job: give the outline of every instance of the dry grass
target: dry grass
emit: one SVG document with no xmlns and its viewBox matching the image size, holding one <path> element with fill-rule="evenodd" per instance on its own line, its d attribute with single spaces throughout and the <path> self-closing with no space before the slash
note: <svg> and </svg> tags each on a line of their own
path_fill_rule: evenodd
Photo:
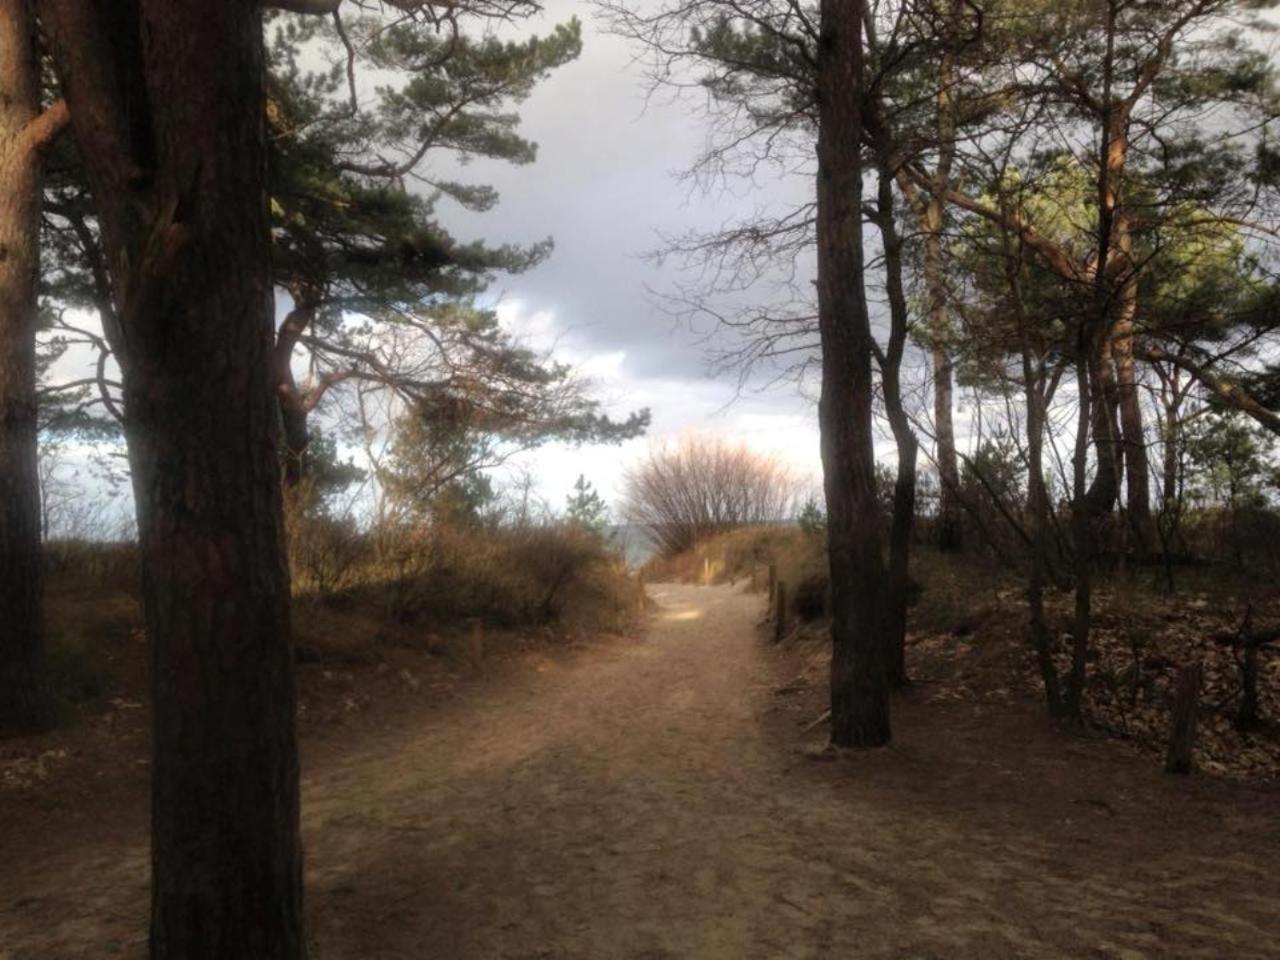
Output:
<svg viewBox="0 0 1280 960">
<path fill-rule="evenodd" d="M 793 526 L 762 525 L 741 528 L 713 536 L 689 550 L 671 557 L 654 557 L 643 568 L 645 578 L 650 581 L 713 584 L 727 583 L 750 578 L 757 589 L 765 589 L 769 564 L 775 564 L 779 577 L 792 585 L 812 576 L 825 576 L 825 542 L 820 534 L 809 534 Z"/>
<path fill-rule="evenodd" d="M 523 645 L 528 639 L 630 632 L 640 623 L 645 607 L 641 584 L 600 537 L 579 526 L 552 524 L 496 529 L 445 527 L 414 535 L 402 530 L 372 538 L 334 521 L 308 522 L 306 528 L 290 527 L 290 544 L 293 566 L 295 648 L 299 664 L 324 671 L 396 661 L 398 669 L 413 669 L 399 660 L 405 654 L 438 658 L 470 669 L 478 658 L 501 656 L 506 647 Z M 146 699 L 148 660 L 136 545 L 58 541 L 47 548 L 46 650 L 51 684 L 66 722 L 79 713 L 139 704 Z M 481 651 L 475 651 L 477 630 L 485 634 Z"/>
<path fill-rule="evenodd" d="M 511 629 L 554 626 L 576 631 L 618 631 L 627 629 L 641 607 L 639 585 L 619 555 L 610 550 L 601 536 L 579 525 L 561 523 L 498 527 L 436 525 L 430 528 L 399 528 L 367 536 L 325 524 L 320 534 L 292 532 L 296 597 L 303 605 L 360 606 L 377 611 L 389 623 L 439 628 L 479 620 L 490 626 Z"/>
</svg>

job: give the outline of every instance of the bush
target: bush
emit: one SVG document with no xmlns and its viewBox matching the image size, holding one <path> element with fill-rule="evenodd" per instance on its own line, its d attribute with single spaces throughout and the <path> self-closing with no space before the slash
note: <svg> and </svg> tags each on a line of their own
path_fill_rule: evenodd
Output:
<svg viewBox="0 0 1280 960">
<path fill-rule="evenodd" d="M 58 697 L 71 703 L 79 703 L 96 700 L 106 695 L 112 687 L 114 679 L 103 644 L 79 634 L 51 637 L 46 649 L 46 667 L 50 687 Z"/>
<path fill-rule="evenodd" d="M 77 539 L 57 539 L 46 541 L 42 553 L 45 572 L 49 577 L 76 583 L 82 586 L 92 586 L 110 590 L 134 591 L 140 588 L 140 557 L 136 542 L 101 542 Z"/>
<path fill-rule="evenodd" d="M 791 603 L 794 613 L 803 620 L 818 620 L 827 615 L 827 598 L 829 586 L 829 577 L 825 574 L 815 574 L 811 573 L 799 580 L 795 587 Z"/>
<path fill-rule="evenodd" d="M 623 510 L 629 521 L 645 529 L 663 556 L 672 557 L 689 550 L 708 537 L 738 527 L 777 523 L 792 514 L 798 485 L 792 475 L 778 460 L 720 440 L 700 437 L 653 448 L 645 460 L 627 474 L 627 489 Z"/>
<path fill-rule="evenodd" d="M 358 567 L 370 557 L 370 546 L 349 518 L 334 518 L 327 515 L 310 515 L 303 512 L 290 510 L 286 515 L 287 547 L 293 579 L 293 591 L 296 596 L 309 596 L 322 601 L 331 601 L 353 585 Z"/>
<path fill-rule="evenodd" d="M 384 528 L 362 538 L 366 545 L 363 558 L 349 573 L 345 596 L 377 605 L 385 617 L 399 623 L 454 626 L 475 618 L 499 627 L 568 626 L 584 629 L 624 629 L 639 610 L 639 585 L 601 535 L 575 523 L 516 524 L 492 527 L 472 524 L 435 522 L 429 525 L 407 524 Z"/>
</svg>

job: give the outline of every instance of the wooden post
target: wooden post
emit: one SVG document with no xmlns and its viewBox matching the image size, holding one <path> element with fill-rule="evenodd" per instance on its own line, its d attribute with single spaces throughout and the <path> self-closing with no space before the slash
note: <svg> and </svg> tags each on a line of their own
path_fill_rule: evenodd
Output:
<svg viewBox="0 0 1280 960">
<path fill-rule="evenodd" d="M 785 634 L 786 622 L 786 587 L 784 582 L 778 580 L 776 584 L 775 597 L 776 601 L 775 610 L 775 616 L 774 643 L 781 642 Z"/>
<path fill-rule="evenodd" d="M 468 635 L 466 641 L 466 656 L 473 668 L 482 675 L 485 671 L 485 645 L 484 626 L 482 620 L 477 617 L 468 619 Z"/>
<path fill-rule="evenodd" d="M 1182 668 L 1179 674 L 1175 701 L 1173 709 L 1169 745 L 1164 772 L 1174 774 L 1189 774 L 1192 769 L 1196 719 L 1202 679 L 1202 665 L 1197 662 Z"/>
</svg>

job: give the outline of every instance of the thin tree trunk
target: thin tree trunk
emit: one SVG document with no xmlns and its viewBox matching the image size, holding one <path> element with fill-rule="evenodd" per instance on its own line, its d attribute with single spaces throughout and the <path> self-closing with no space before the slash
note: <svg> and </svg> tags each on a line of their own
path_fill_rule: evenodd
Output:
<svg viewBox="0 0 1280 960">
<path fill-rule="evenodd" d="M 1160 508 L 1155 526 L 1159 537 L 1167 592 L 1172 595 L 1175 591 L 1173 568 L 1173 551 L 1178 540 L 1182 509 L 1182 494 L 1180 476 L 1182 435 L 1181 406 L 1184 395 L 1181 388 L 1181 372 L 1175 368 L 1166 373 L 1160 364 L 1153 366 L 1161 382 L 1161 402 L 1163 409 L 1163 417 L 1160 423 L 1163 447 L 1162 454 L 1162 494 Z"/>
<path fill-rule="evenodd" d="M 1106 45 L 1102 76 L 1103 102 L 1097 185 L 1098 245 L 1093 273 L 1092 310 L 1084 310 L 1076 326 L 1076 362 L 1079 415 L 1077 420 L 1073 467 L 1072 523 L 1076 570 L 1072 657 L 1065 712 L 1076 725 L 1083 724 L 1083 707 L 1092 612 L 1092 577 L 1098 527 L 1114 505 L 1119 493 L 1120 466 L 1116 451 L 1116 398 L 1114 369 L 1110 352 L 1113 308 L 1112 257 L 1117 217 L 1121 216 L 1120 205 L 1127 146 L 1127 111 L 1113 102 L 1112 93 L 1118 8 L 1112 3 L 1107 9 Z M 1090 430 L 1097 455 L 1095 482 L 1086 489 Z"/>
<path fill-rule="evenodd" d="M 863 56 L 860 9 L 856 0 L 821 0 L 817 79 L 819 114 L 817 194 L 818 289 L 823 378 L 819 409 L 825 491 L 828 507 L 828 553 L 832 590 L 831 741 L 835 746 L 866 747 L 887 744 L 891 735 L 882 617 L 885 580 L 873 453 L 871 337 L 865 290 L 861 215 Z"/>
<path fill-rule="evenodd" d="M 1091 349 L 1084 327 L 1087 321 L 1082 320 L 1076 360 L 1077 374 L 1078 412 L 1073 458 L 1072 536 L 1075 565 L 1075 600 L 1072 637 L 1072 658 L 1064 713 L 1079 725 L 1083 719 L 1083 696 L 1091 621 L 1093 545 L 1093 517 L 1087 485 L 1087 474 L 1090 425 L 1092 421 L 1089 354 Z"/>
<path fill-rule="evenodd" d="M 1258 683 L 1259 670 L 1257 637 L 1253 627 L 1252 605 L 1248 605 L 1240 631 L 1240 639 L 1242 647 L 1241 670 L 1242 691 L 1240 704 L 1233 721 L 1235 728 L 1241 731 L 1253 731 L 1261 726 Z"/>
<path fill-rule="evenodd" d="M 882 143 L 879 155 L 877 220 L 883 243 L 887 295 L 890 311 L 890 333 L 888 345 L 880 359 L 884 402 L 897 450 L 897 464 L 890 531 L 888 583 L 885 623 L 888 680 L 891 686 L 902 687 L 908 682 L 905 654 L 910 580 L 910 550 L 915 514 L 916 475 L 918 443 L 904 405 L 901 387 L 901 370 L 909 324 L 909 319 L 903 279 L 902 240 L 897 229 L 893 187 L 894 178 L 889 165 L 889 152 Z"/>
<path fill-rule="evenodd" d="M 953 368 L 948 344 L 949 332 L 946 285 L 943 273 L 942 200 L 931 197 L 924 221 L 924 274 L 928 299 L 928 317 L 934 402 L 935 442 L 935 458 L 940 475 L 940 494 L 937 538 L 940 549 L 950 552 L 961 549 L 963 542 L 962 508 L 959 501 L 960 481 L 953 420 Z"/>
<path fill-rule="evenodd" d="M 1021 284 L 1021 258 L 1006 250 L 1006 276 L 1021 341 L 1022 370 L 1027 412 L 1028 503 L 1032 524 L 1031 560 L 1028 581 L 1029 628 L 1039 667 L 1049 715 L 1056 720 L 1064 713 L 1061 689 L 1052 650 L 1053 634 L 1048 626 L 1044 608 L 1044 582 L 1049 550 L 1049 502 L 1043 462 L 1043 447 L 1047 408 L 1053 388 L 1046 383 L 1043 356 L 1038 364 L 1033 360 L 1030 334 Z"/>
<path fill-rule="evenodd" d="M 1047 496 L 1043 474 L 1042 457 L 1044 418 L 1042 407 L 1044 399 L 1036 382 L 1028 381 L 1028 425 L 1030 465 L 1028 475 L 1029 500 L 1034 526 L 1033 545 L 1028 587 L 1030 629 L 1040 671 L 1050 718 L 1059 718 L 1064 712 L 1058 675 L 1052 652 L 1053 635 L 1047 624 L 1043 596 L 1048 544 Z"/>
<path fill-rule="evenodd" d="M 1280 436 L 1280 415 L 1269 409 L 1236 382 L 1216 375 L 1208 364 L 1202 364 L 1183 354 L 1171 354 L 1158 348 L 1142 347 L 1134 351 L 1139 358 L 1152 363 L 1168 363 L 1187 372 L 1217 399 L 1249 417 L 1274 435 Z"/>
<path fill-rule="evenodd" d="M 152 958 L 290 960 L 305 957 L 288 575 L 283 554 L 277 418 L 270 353 L 274 330 L 269 227 L 265 192 L 266 152 L 261 9 L 252 1 L 143 0 L 117 3 L 44 0 L 42 8 L 98 212 L 126 349 L 120 354 L 143 567 L 145 615 L 153 655 L 154 759 L 152 774 Z"/>
<path fill-rule="evenodd" d="M 1138 283 L 1132 227 L 1124 196 L 1132 100 L 1111 104 L 1111 82 L 1117 7 L 1112 6 L 1109 13 L 1105 103 L 1102 119 L 1104 131 L 1100 170 L 1101 232 L 1107 249 L 1100 250 L 1099 268 L 1100 290 L 1109 287 L 1114 297 L 1114 319 L 1105 323 L 1103 336 L 1107 339 L 1114 366 L 1116 403 L 1118 410 L 1118 435 L 1113 435 L 1120 445 L 1117 459 L 1122 461 L 1126 482 L 1128 524 L 1134 550 L 1142 554 L 1148 550 L 1151 534 L 1150 482 L 1142 411 L 1134 360 L 1134 343 L 1138 296 Z"/>
<path fill-rule="evenodd" d="M 1153 527 L 1150 497 L 1150 474 L 1147 457 L 1144 417 L 1137 383 L 1133 347 L 1137 290 L 1132 280 L 1125 280 L 1120 315 L 1113 339 L 1113 348 L 1119 408 L 1120 433 L 1126 485 L 1127 516 L 1134 552 L 1145 555 L 1150 548 Z"/>
<path fill-rule="evenodd" d="M 1178 500 L 1181 434 L 1180 407 L 1181 396 L 1177 401 L 1171 401 L 1166 405 L 1165 434 L 1162 471 L 1164 510 L 1168 511 L 1174 509 Z"/>
<path fill-rule="evenodd" d="M 1088 356 L 1091 418 L 1090 430 L 1095 452 L 1096 468 L 1094 478 L 1087 491 L 1089 508 L 1096 521 L 1110 514 L 1118 499 L 1122 482 L 1124 461 L 1119 442 L 1118 410 L 1119 398 L 1110 339 L 1104 335 L 1100 341 L 1090 346 Z M 1096 330 L 1095 321 L 1089 324 L 1091 331 Z M 1098 336 L 1092 332 L 1091 337 L 1096 341 Z"/>
<path fill-rule="evenodd" d="M 293 351 L 301 337 L 314 321 L 317 305 L 314 298 L 295 292 L 295 306 L 286 317 L 277 333 L 272 353 L 272 365 L 275 371 L 277 400 L 279 407 L 283 436 L 283 477 L 286 489 L 290 491 L 297 490 L 309 473 L 308 447 L 310 440 L 308 424 L 309 404 L 298 387 L 292 369 Z"/>
<path fill-rule="evenodd" d="M 885 641 L 888 648 L 887 667 L 890 686 L 901 687 L 909 682 L 905 652 L 910 591 L 910 550 L 915 508 L 917 441 L 910 429 L 903 431 L 900 427 L 894 429 L 898 460 L 895 482 L 890 537 Z"/>
<path fill-rule="evenodd" d="M 42 514 L 38 464 L 35 333 L 37 314 L 36 290 L 39 267 L 39 222 L 42 185 L 42 146 L 50 132 L 38 129 L 41 116 L 39 73 L 34 26 L 27 0 L 0 0 L 0 732 L 36 729 L 49 720 L 43 650 L 41 550 Z"/>
<path fill-rule="evenodd" d="M 300 488 L 310 472 L 308 453 L 309 440 L 308 413 L 304 405 L 294 402 L 296 398 L 280 396 L 278 401 L 283 435 L 282 451 L 283 461 L 283 480 L 287 490 L 294 491 Z"/>
<path fill-rule="evenodd" d="M 962 548 L 963 534 L 960 479 L 953 420 L 953 372 L 944 249 L 945 196 L 951 185 L 951 173 L 956 151 L 956 125 L 954 91 L 956 50 L 962 44 L 961 31 L 965 5 L 961 0 L 951 0 L 946 28 L 948 41 L 938 64 L 935 100 L 935 137 L 938 157 L 931 179 L 930 193 L 922 213 L 924 272 L 928 306 L 928 325 L 934 390 L 935 458 L 940 474 L 940 488 L 938 542 L 943 551 L 958 551 Z"/>
</svg>

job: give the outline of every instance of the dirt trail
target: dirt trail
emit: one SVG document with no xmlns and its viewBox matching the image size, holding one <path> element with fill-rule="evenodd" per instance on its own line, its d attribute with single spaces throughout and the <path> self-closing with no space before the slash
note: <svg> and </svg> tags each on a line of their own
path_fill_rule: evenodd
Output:
<svg viewBox="0 0 1280 960">
<path fill-rule="evenodd" d="M 378 739 L 340 756 L 304 757 L 304 819 L 312 960 L 376 958 L 655 960 L 659 958 L 1280 957 L 1280 843 L 1270 798 L 1198 781 L 1170 784 L 1115 745 L 1067 742 L 1041 734 L 1032 714 L 1002 719 L 963 705 L 901 705 L 895 747 L 826 764 L 802 758 L 796 719 L 820 710 L 820 691 L 778 694 L 795 667 L 758 638 L 759 601 L 730 589 L 658 586 L 650 591 L 661 607 L 645 640 L 600 644 L 571 659 L 504 680 L 427 717 L 414 731 Z M 45 861 L 0 852 L 0 958 L 22 960 L 140 955 L 146 930 L 145 841 L 140 818 L 89 843 L 59 844 Z"/>
</svg>

